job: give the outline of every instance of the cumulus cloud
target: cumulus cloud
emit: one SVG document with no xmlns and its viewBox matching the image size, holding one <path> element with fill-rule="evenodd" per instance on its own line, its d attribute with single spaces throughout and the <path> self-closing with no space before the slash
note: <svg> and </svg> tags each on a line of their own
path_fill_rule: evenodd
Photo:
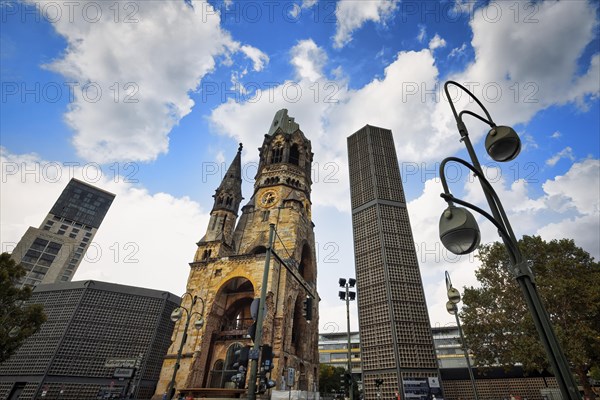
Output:
<svg viewBox="0 0 600 400">
<path fill-rule="evenodd" d="M 535 24 L 524 18 L 515 20 L 508 2 L 494 2 L 486 7 L 495 9 L 486 13 L 486 8 L 474 12 L 470 25 L 473 32 L 472 44 L 476 58 L 465 70 L 450 77 L 460 82 L 471 83 L 471 90 L 488 105 L 496 122 L 511 125 L 528 122 L 537 112 L 552 105 L 560 105 L 572 102 L 584 107 L 586 96 L 598 96 L 600 85 L 600 68 L 599 55 L 595 53 L 588 65 L 579 66 L 580 57 L 593 38 L 597 22 L 594 6 L 591 2 L 559 2 L 549 1 L 536 4 Z M 498 18 L 491 20 L 489 16 L 493 12 L 498 12 Z M 474 132 L 476 137 L 482 135 L 483 131 Z M 507 62 L 498 62 L 498 60 L 510 60 Z"/>
<path fill-rule="evenodd" d="M 291 63 L 295 68 L 296 74 L 299 79 L 307 79 L 311 81 L 316 81 L 323 77 L 323 68 L 327 61 L 327 56 L 324 50 L 316 45 L 312 39 L 299 41 L 290 51 L 291 57 Z"/>
<path fill-rule="evenodd" d="M 352 40 L 352 33 L 368 21 L 379 23 L 383 23 L 388 19 L 393 16 L 397 6 L 398 0 L 372 0 L 363 2 L 352 0 L 339 0 L 336 6 L 336 16 L 337 20 L 336 27 L 336 32 L 333 38 L 335 48 L 342 48 Z"/>
<path fill-rule="evenodd" d="M 214 69 L 218 57 L 240 51 L 253 61 L 255 71 L 260 71 L 268 61 L 268 57 L 257 48 L 234 41 L 228 32 L 220 29 L 220 16 L 208 3 L 201 1 L 136 2 L 133 9 L 122 10 L 117 19 L 113 3 L 89 1 L 78 5 L 86 10 L 94 9 L 99 17 L 91 20 L 87 13 L 75 12 L 72 18 L 59 18 L 51 21 L 57 33 L 65 38 L 68 45 L 63 55 L 46 66 L 63 75 L 67 81 L 74 82 L 74 99 L 65 115 L 65 121 L 74 130 L 73 144 L 82 158 L 99 162 L 122 160 L 150 161 L 168 150 L 170 131 L 195 105 L 187 93 L 197 88 L 203 76 Z M 30 2 L 43 9 L 47 1 Z M 62 15 L 69 15 L 65 8 Z"/>
<path fill-rule="evenodd" d="M 446 46 L 446 41 L 442 38 L 436 33 L 434 37 L 430 40 L 429 45 L 429 49 L 433 51 L 434 50 L 438 48 L 442 48 Z"/>
<path fill-rule="evenodd" d="M 239 48 L 245 55 L 253 61 L 254 65 L 254 71 L 261 71 L 264 67 L 269 61 L 269 57 L 264 53 L 260 50 L 252 46 L 248 45 L 243 45 Z"/>
<path fill-rule="evenodd" d="M 2 222 L 0 229 L 2 240 L 2 251 L 11 251 L 29 226 L 38 227 L 68 182 L 73 177 L 113 193 L 116 197 L 73 280 L 85 280 L 92 279 L 170 291 L 176 294 L 183 293 L 189 270 L 188 263 L 192 261 L 196 248 L 193 238 L 200 239 L 208 225 L 207 213 L 195 202 L 186 197 L 175 197 L 166 193 L 151 193 L 144 188 L 129 182 L 127 177 L 114 174 L 112 169 L 98 169 L 98 164 L 84 164 L 75 166 L 55 161 L 47 161 L 34 154 L 12 154 L 0 147 L 0 164 L 2 168 L 1 212 Z"/>
</svg>

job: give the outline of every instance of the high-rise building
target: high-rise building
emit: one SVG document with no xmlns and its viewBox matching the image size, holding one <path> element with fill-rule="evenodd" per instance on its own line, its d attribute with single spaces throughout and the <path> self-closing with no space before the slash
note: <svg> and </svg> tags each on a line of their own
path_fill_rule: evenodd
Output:
<svg viewBox="0 0 600 400">
<path fill-rule="evenodd" d="M 206 321 L 200 330 L 191 327 L 184 333 L 185 322 L 183 317 L 175 327 L 172 345 L 165 358 L 155 398 L 159 399 L 169 388 L 176 362 L 176 355 L 185 336 L 184 344 L 175 384 L 178 393 L 192 394 L 196 397 L 211 397 L 215 389 L 243 391 L 248 384 L 249 373 L 231 381 L 240 371 L 234 364 L 242 347 L 250 345 L 249 329 L 253 323 L 251 306 L 254 299 L 260 297 L 271 223 L 275 226 L 276 236 L 272 249 L 281 257 L 271 259 L 268 274 L 262 344 L 272 347 L 272 367 L 269 378 L 277 382 L 277 389 L 314 390 L 318 387 L 318 311 L 317 300 L 312 305 L 312 320 L 310 324 L 303 314 L 307 297 L 318 299 L 316 287 L 317 271 L 313 225 L 311 218 L 311 165 L 313 158 L 311 144 L 292 117 L 284 109 L 277 112 L 264 138 L 253 192 L 238 218 L 238 210 L 243 199 L 241 188 L 241 146 L 214 195 L 214 202 L 206 232 L 199 242 L 187 283 L 187 291 L 191 296 L 184 296 L 183 306 L 189 308 L 195 295 L 198 299 L 192 312 L 203 313 Z M 293 370 L 294 382 L 282 379 Z"/>
<path fill-rule="evenodd" d="M 27 304 L 42 304 L 47 320 L 36 333 L 29 337 L 10 358 L 0 365 L 0 399 L 10 399 L 86 400 L 126 398 L 149 399 L 154 392 L 164 356 L 170 344 L 171 333 L 174 325 L 169 316 L 180 303 L 180 298 L 168 292 L 95 281 L 76 281 L 36 286 Z"/>
<path fill-rule="evenodd" d="M 425 298 L 392 134 L 390 130 L 367 125 L 347 138 L 348 146 L 352 215 L 361 346 L 361 358 L 365 399 L 375 399 L 377 392 L 376 380 L 383 379 L 382 398 L 392 398 L 397 391 L 404 392 L 403 398 L 412 398 L 426 386 L 430 395 L 439 389 L 439 374 Z"/>
<path fill-rule="evenodd" d="M 74 275 L 108 210 L 111 205 L 115 195 L 75 179 L 71 179 L 39 228 L 30 227 L 16 246 L 11 255 L 15 262 L 20 263 L 26 270 L 28 274 L 21 280 L 21 285 L 35 286 L 41 283 L 45 284 L 50 283 L 71 281 Z"/>
</svg>

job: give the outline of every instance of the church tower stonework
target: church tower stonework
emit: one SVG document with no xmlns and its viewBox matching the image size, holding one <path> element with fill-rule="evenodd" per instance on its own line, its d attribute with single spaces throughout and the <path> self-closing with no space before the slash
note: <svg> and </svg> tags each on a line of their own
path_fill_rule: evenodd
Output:
<svg viewBox="0 0 600 400">
<path fill-rule="evenodd" d="M 204 325 L 198 331 L 193 323 L 199 315 L 194 315 L 188 328 L 175 385 L 178 392 L 194 388 L 199 389 L 195 397 L 213 397 L 202 395 L 202 389 L 239 387 L 231 378 L 239 372 L 233 365 L 236 351 L 253 343 L 248 336 L 248 329 L 253 323 L 251 305 L 254 299 L 260 297 L 270 225 L 275 224 L 276 235 L 272 248 L 286 264 L 287 268 L 272 256 L 268 276 L 266 306 L 261 344 L 273 347 L 273 367 L 270 378 L 276 382 L 276 389 L 285 389 L 283 379 L 289 368 L 294 368 L 296 377 L 292 389 L 313 391 L 318 389 L 318 301 L 313 302 L 312 321 L 307 321 L 303 315 L 304 300 L 309 296 L 318 299 L 316 282 L 317 272 L 314 234 L 311 216 L 311 142 L 306 138 L 296 122 L 283 109 L 277 112 L 260 149 L 260 158 L 252 196 L 242 208 L 238 219 L 240 205 L 243 199 L 241 188 L 241 146 L 214 195 L 214 203 L 206 233 L 199 242 L 187 283 L 187 292 L 192 296 L 184 296 L 182 306 L 190 309 L 194 295 L 199 299 L 192 311 L 201 313 L 203 307 Z M 167 390 L 173 374 L 177 355 L 184 333 L 186 312 L 176 324 L 172 337 L 172 343 L 164 360 L 155 397 L 160 399 Z M 248 388 L 247 375 L 246 382 L 238 385 L 243 388 Z"/>
</svg>

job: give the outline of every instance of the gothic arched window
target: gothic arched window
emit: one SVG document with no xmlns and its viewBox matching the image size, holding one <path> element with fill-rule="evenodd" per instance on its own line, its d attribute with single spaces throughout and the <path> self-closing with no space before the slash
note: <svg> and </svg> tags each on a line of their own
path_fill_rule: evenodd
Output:
<svg viewBox="0 0 600 400">
<path fill-rule="evenodd" d="M 289 157 L 289 163 L 297 165 L 299 165 L 300 154 L 299 151 L 298 146 L 297 144 L 293 144 L 290 150 Z"/>
<path fill-rule="evenodd" d="M 272 149 L 272 157 L 271 162 L 274 163 L 278 163 L 282 162 L 283 154 L 283 148 L 281 147 L 277 147 Z"/>
</svg>

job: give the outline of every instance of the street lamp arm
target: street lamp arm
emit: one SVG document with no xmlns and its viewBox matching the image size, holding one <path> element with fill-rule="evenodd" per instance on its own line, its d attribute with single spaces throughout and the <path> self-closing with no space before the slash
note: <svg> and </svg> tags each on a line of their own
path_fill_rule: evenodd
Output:
<svg viewBox="0 0 600 400">
<path fill-rule="evenodd" d="M 487 124 L 492 128 L 496 127 L 496 124 L 492 121 L 485 118 L 469 110 L 464 110 L 459 113 L 459 119 L 462 123 L 462 116 L 463 114 L 467 114 L 472 116 Z"/>
<path fill-rule="evenodd" d="M 440 177 L 445 194 L 440 196 L 448 202 L 455 202 L 464 206 L 470 208 L 484 216 L 496 226 L 505 243 L 511 248 L 511 255 L 516 264 L 521 263 L 523 258 L 518 246 L 517 241 L 509 222 L 508 218 L 501 202 L 493 187 L 481 172 L 476 168 L 464 160 L 456 157 L 449 157 L 444 159 L 440 165 Z M 485 194 L 490 198 L 498 212 L 498 219 L 478 207 L 452 196 L 449 189 L 445 175 L 445 167 L 447 163 L 452 161 L 456 162 L 466 167 L 475 174 L 480 181 Z"/>
<path fill-rule="evenodd" d="M 488 120 L 493 121 L 489 113 L 485 107 L 480 100 L 475 97 L 473 93 L 469 91 L 466 87 L 457 82 L 449 80 L 445 83 L 444 88 L 447 98 L 449 102 L 456 121 L 459 126 L 459 130 L 462 123 L 462 120 L 457 112 L 449 92 L 448 87 L 451 85 L 457 86 L 469 95 L 480 107 L 485 113 Z"/>
<path fill-rule="evenodd" d="M 449 203 L 455 203 L 464 206 L 473 210 L 482 215 L 486 218 L 497 228 L 500 235 L 509 246 L 508 247 L 511 253 L 510 255 L 516 259 L 516 253 L 515 248 L 508 234 L 503 226 L 490 214 L 484 210 L 472 204 L 448 194 L 442 193 L 440 196 Z"/>
</svg>

